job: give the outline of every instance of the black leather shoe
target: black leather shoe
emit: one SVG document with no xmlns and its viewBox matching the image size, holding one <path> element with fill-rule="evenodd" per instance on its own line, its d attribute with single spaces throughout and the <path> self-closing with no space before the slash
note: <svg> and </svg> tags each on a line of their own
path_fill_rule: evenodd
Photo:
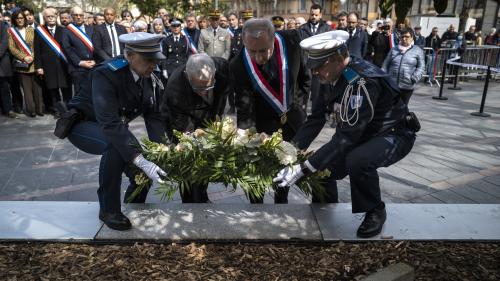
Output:
<svg viewBox="0 0 500 281">
<path fill-rule="evenodd" d="M 381 231 L 386 219 L 386 214 L 385 205 L 382 201 L 381 204 L 375 208 L 367 212 L 363 221 L 359 227 L 357 231 L 357 236 L 361 238 L 369 238 L 379 234 Z"/>
<path fill-rule="evenodd" d="M 99 219 L 104 222 L 105 225 L 112 229 L 121 231 L 124 230 L 128 230 L 132 227 L 130 222 L 128 218 L 120 212 L 116 213 L 108 213 L 100 211 L 99 214 Z"/>
</svg>

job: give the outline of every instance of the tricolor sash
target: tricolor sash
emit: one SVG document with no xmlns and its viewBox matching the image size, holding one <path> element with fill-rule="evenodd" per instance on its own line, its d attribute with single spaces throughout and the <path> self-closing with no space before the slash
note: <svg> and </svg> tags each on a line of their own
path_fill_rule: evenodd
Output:
<svg viewBox="0 0 500 281">
<path fill-rule="evenodd" d="M 274 47 L 278 60 L 280 83 L 279 92 L 272 88 L 269 83 L 259 70 L 256 63 L 251 58 L 246 48 L 244 48 L 243 60 L 248 73 L 255 87 L 264 98 L 275 110 L 279 115 L 283 117 L 289 109 L 290 97 L 288 82 L 288 63 L 287 52 L 284 40 L 279 34 L 275 34 Z"/>
<path fill-rule="evenodd" d="M 188 42 L 188 44 L 192 53 L 193 54 L 194 54 L 198 53 L 197 48 L 195 45 L 193 40 L 185 29 L 184 29 L 181 31 L 183 35 L 187 38 Z"/>
<path fill-rule="evenodd" d="M 65 61 L 67 62 L 67 59 L 62 50 L 59 44 L 55 39 L 55 38 L 50 35 L 46 28 L 45 28 L 40 25 L 36 28 L 36 30 L 40 36 L 51 48 L 55 53 Z"/>
<path fill-rule="evenodd" d="M 88 48 L 90 52 L 93 52 L 94 48 L 93 49 L 93 45 L 90 39 L 87 35 L 87 34 L 83 32 L 80 28 L 76 27 L 74 24 L 70 23 L 67 27 L 67 29 L 71 31 L 75 36 L 81 40 L 84 45 Z"/>
<path fill-rule="evenodd" d="M 234 32 L 231 28 L 227 28 L 227 30 L 232 38 L 234 37 Z"/>
<path fill-rule="evenodd" d="M 14 27 L 10 27 L 8 30 L 11 35 L 13 39 L 21 50 L 28 56 L 33 56 L 32 51 L 28 44 L 27 43 L 16 28 Z"/>
</svg>

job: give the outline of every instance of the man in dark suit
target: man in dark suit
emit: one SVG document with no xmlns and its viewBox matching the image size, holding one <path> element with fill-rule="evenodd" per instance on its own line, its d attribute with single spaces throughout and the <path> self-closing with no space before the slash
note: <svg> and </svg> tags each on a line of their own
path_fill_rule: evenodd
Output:
<svg viewBox="0 0 500 281">
<path fill-rule="evenodd" d="M 271 21 L 264 19 L 252 19 L 245 22 L 242 33 L 244 47 L 230 63 L 230 71 L 234 78 L 234 89 L 236 102 L 237 124 L 239 128 L 244 129 L 255 127 L 258 132 L 263 132 L 269 135 L 281 129 L 283 133 L 284 140 L 291 140 L 305 119 L 305 113 L 302 106 L 303 98 L 298 96 L 297 89 L 301 65 L 301 51 L 299 44 L 301 37 L 301 30 L 288 30 L 275 33 Z M 274 203 L 287 203 L 288 188 L 281 188 L 276 190 Z M 250 198 L 251 203 L 262 203 L 262 199 Z M 287 72 L 278 66 L 287 64 Z"/>
<path fill-rule="evenodd" d="M 324 102 L 325 96 L 330 90 L 329 85 L 321 85 L 317 77 L 311 75 L 311 70 L 306 68 L 307 73 L 310 77 L 310 92 L 312 105 L 311 109 L 311 113 L 307 118 L 307 122 L 303 125 L 308 127 L 299 131 L 301 132 L 295 136 L 294 141 L 301 148 L 306 149 L 320 132 L 326 122 L 326 117 L 327 111 Z M 330 31 L 331 27 L 322 20 L 322 6 L 315 4 L 310 7 L 310 16 L 308 22 L 299 28 L 305 32 L 306 36 L 303 37 L 307 38 L 322 33 Z M 306 55 L 303 51 L 303 56 L 306 57 Z"/>
<path fill-rule="evenodd" d="M 100 208 L 99 217 L 108 227 L 118 230 L 126 230 L 131 228 L 131 223 L 121 211 L 120 194 L 123 172 L 129 177 L 130 184 L 125 195 L 125 201 L 132 199 L 130 203 L 144 203 L 149 189 L 144 187 L 135 198 L 130 197 L 136 189 L 135 176 L 139 168 L 151 179 L 154 185 L 158 184 L 160 177 L 166 175 L 162 169 L 142 156 L 139 142 L 129 128 L 129 122 L 142 115 L 147 129 L 148 137 L 154 142 L 162 142 L 165 134 L 165 121 L 157 106 L 158 96 L 157 86 L 159 78 L 152 74 L 159 60 L 164 58 L 160 50 L 161 35 L 136 32 L 122 35 L 119 40 L 125 44 L 124 56 L 119 56 L 104 64 L 100 64 L 92 73 L 91 77 L 92 85 L 90 92 L 83 92 L 81 96 L 76 96 L 69 102 L 69 108 L 77 110 L 82 116 L 81 120 L 71 128 L 68 138 L 70 142 L 83 151 L 96 155 L 102 155 L 99 170 L 99 186 L 98 193 Z"/>
<path fill-rule="evenodd" d="M 60 45 L 63 33 L 63 27 L 56 25 L 57 13 L 56 8 L 46 8 L 43 12 L 43 16 L 45 24 L 36 28 L 34 41 L 35 61 L 34 61 L 37 74 L 43 77 L 43 82 L 48 92 L 51 99 L 51 104 L 55 105 L 61 98 L 59 91 L 61 91 L 63 102 L 68 102 L 72 95 L 71 86 L 68 80 L 66 57 L 62 52 Z"/>
<path fill-rule="evenodd" d="M 94 54 L 94 47 L 90 38 L 92 38 L 94 30 L 92 26 L 86 25 L 84 23 L 84 11 L 79 7 L 73 7 L 71 10 L 71 14 L 73 19 L 73 23 L 70 23 L 64 30 L 62 40 L 62 47 L 68 59 L 68 68 L 71 75 L 75 91 L 75 96 L 79 95 L 82 92 L 88 92 L 90 88 L 89 72 L 95 65 Z"/>
<path fill-rule="evenodd" d="M 196 17 L 194 14 L 190 14 L 185 17 L 186 26 L 184 30 L 185 35 L 189 35 L 190 42 L 193 44 L 194 49 L 190 51 L 193 53 L 198 52 L 196 51 L 198 44 L 200 35 L 200 31 L 196 26 L 197 20 L 196 22 Z"/>
<path fill-rule="evenodd" d="M 358 14 L 354 12 L 350 12 L 348 16 L 347 22 L 348 26 L 347 27 L 347 31 L 349 34 L 349 38 L 347 44 L 350 55 L 355 56 L 359 58 L 363 58 L 366 54 L 367 50 L 368 38 L 368 34 L 359 27 L 358 26 Z"/>
<path fill-rule="evenodd" d="M 173 129 L 183 132 L 192 132 L 199 128 L 203 128 L 206 121 L 214 121 L 223 115 L 227 96 L 231 90 L 230 83 L 229 67 L 228 63 L 225 59 L 217 57 L 210 57 L 205 54 L 196 54 L 189 57 L 186 63 L 178 67 L 171 75 L 166 88 L 166 97 L 163 101 L 162 111 L 168 115 L 169 123 Z M 190 191 L 181 192 L 182 203 L 203 203 L 208 202 L 207 185 L 203 186 L 192 186 Z"/>
<path fill-rule="evenodd" d="M 118 24 L 116 24 L 115 20 L 116 14 L 114 8 L 106 8 L 104 11 L 104 15 L 105 23 L 101 25 L 96 26 L 94 34 L 92 40 L 94 44 L 96 60 L 99 62 L 104 61 L 117 56 L 123 53 L 123 43 L 120 43 L 118 39 L 119 36 L 127 33 L 126 28 Z"/>
<path fill-rule="evenodd" d="M 162 42 L 162 51 L 166 58 L 162 67 L 162 69 L 167 71 L 167 77 L 169 77 L 178 67 L 186 62 L 188 58 L 191 54 L 189 47 L 189 39 L 181 33 L 181 21 L 173 17 L 170 21 L 170 28 L 171 34 L 166 38 Z"/>
<path fill-rule="evenodd" d="M 13 76 L 10 56 L 8 52 L 8 39 L 9 35 L 8 30 L 8 25 L 0 17 L 0 102 L 3 113 L 4 114 L 11 118 L 17 117 L 13 111 L 12 105 L 12 101 L 8 85 L 8 79 Z"/>
</svg>

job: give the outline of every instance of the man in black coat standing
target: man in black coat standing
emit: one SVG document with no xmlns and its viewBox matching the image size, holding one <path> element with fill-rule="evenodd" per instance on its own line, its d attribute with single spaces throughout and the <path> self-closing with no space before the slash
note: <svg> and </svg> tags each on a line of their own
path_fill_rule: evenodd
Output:
<svg viewBox="0 0 500 281">
<path fill-rule="evenodd" d="M 230 63 L 230 71 L 233 76 L 237 115 L 237 124 L 239 128 L 244 129 L 255 127 L 257 131 L 271 134 L 281 129 L 283 133 L 284 140 L 291 140 L 305 119 L 305 113 L 303 109 L 303 97 L 297 96 L 297 87 L 301 65 L 300 30 L 293 30 L 274 32 L 274 27 L 268 19 L 253 19 L 245 22 L 242 32 L 242 38 L 244 47 Z M 276 190 L 274 203 L 287 203 L 288 188 L 281 188 Z M 249 199 L 254 203 L 262 203 L 262 200 Z"/>
<path fill-rule="evenodd" d="M 203 128 L 206 121 L 214 121 L 223 115 L 227 96 L 231 91 L 230 82 L 229 67 L 228 63 L 225 59 L 218 57 L 210 57 L 205 54 L 196 54 L 189 57 L 186 63 L 178 67 L 171 75 L 165 91 L 166 95 L 163 101 L 162 112 L 166 113 L 168 117 L 169 123 L 172 128 L 182 132 L 193 132 L 198 128 Z M 190 191 L 181 192 L 182 203 L 203 203 L 208 202 L 207 186 L 192 186 Z"/>
<path fill-rule="evenodd" d="M 366 54 L 367 50 L 368 38 L 368 34 L 360 28 L 358 26 L 358 15 L 354 12 L 350 12 L 348 16 L 347 22 L 348 26 L 347 27 L 347 31 L 349 34 L 349 39 L 347 40 L 347 44 L 348 50 L 351 56 L 355 56 L 359 58 L 363 58 Z"/>
<path fill-rule="evenodd" d="M 329 85 L 321 85 L 317 77 L 312 76 L 310 69 L 304 67 L 306 74 L 310 77 L 310 88 L 312 105 L 311 106 L 311 114 L 307 116 L 307 122 L 303 125 L 308 127 L 301 129 L 299 134 L 295 136 L 294 141 L 301 148 L 306 148 L 311 144 L 314 139 L 320 132 L 326 122 L 326 117 L 327 111 L 324 105 L 324 98 L 330 90 Z M 308 21 L 306 24 L 302 25 L 300 29 L 303 30 L 305 35 L 303 39 L 326 32 L 331 31 L 331 27 L 322 20 L 322 6 L 315 4 L 310 7 L 310 16 Z M 303 51 L 304 60 L 303 64 L 305 65 L 305 59 L 307 56 Z"/>
<path fill-rule="evenodd" d="M 186 26 L 183 31 L 183 35 L 187 37 L 189 40 L 191 53 L 197 53 L 197 48 L 199 40 L 200 35 L 200 31 L 196 26 L 197 20 L 196 22 L 196 17 L 194 14 L 190 14 L 185 17 Z"/>
<path fill-rule="evenodd" d="M 128 33 L 124 26 L 116 24 L 115 20 L 116 14 L 114 8 L 105 8 L 104 13 L 105 23 L 101 25 L 96 26 L 94 34 L 92 40 L 94 44 L 96 59 L 99 62 L 104 61 L 117 56 L 123 53 L 123 43 L 120 43 L 118 39 L 120 35 Z"/>
<path fill-rule="evenodd" d="M 68 102 L 72 95 L 71 86 L 67 73 L 67 58 L 62 51 L 60 45 L 63 34 L 63 27 L 56 25 L 57 12 L 55 8 L 47 8 L 43 11 L 44 25 L 37 26 L 34 39 L 35 62 L 35 67 L 37 74 L 41 76 L 50 95 L 53 106 L 57 102 L 61 101 L 61 93 L 63 103 Z"/>
<path fill-rule="evenodd" d="M 94 30 L 92 26 L 86 25 L 84 23 L 84 11 L 79 7 L 72 7 L 71 12 L 73 23 L 69 24 L 64 30 L 62 38 L 62 47 L 68 59 L 68 68 L 74 85 L 75 95 L 80 95 L 86 92 L 90 91 L 90 84 L 89 75 L 90 71 L 96 64 L 94 57 L 94 46 L 91 40 L 93 36 Z"/>
</svg>

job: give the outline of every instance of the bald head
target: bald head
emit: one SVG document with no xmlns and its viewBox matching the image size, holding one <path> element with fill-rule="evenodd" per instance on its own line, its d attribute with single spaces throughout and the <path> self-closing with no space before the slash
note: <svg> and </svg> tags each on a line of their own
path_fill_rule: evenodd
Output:
<svg viewBox="0 0 500 281">
<path fill-rule="evenodd" d="M 267 19 L 260 18 L 250 19 L 246 21 L 243 27 L 242 32 L 243 43 L 249 39 L 255 39 L 264 40 L 268 42 L 273 42 L 275 29 L 271 21 Z"/>
</svg>

